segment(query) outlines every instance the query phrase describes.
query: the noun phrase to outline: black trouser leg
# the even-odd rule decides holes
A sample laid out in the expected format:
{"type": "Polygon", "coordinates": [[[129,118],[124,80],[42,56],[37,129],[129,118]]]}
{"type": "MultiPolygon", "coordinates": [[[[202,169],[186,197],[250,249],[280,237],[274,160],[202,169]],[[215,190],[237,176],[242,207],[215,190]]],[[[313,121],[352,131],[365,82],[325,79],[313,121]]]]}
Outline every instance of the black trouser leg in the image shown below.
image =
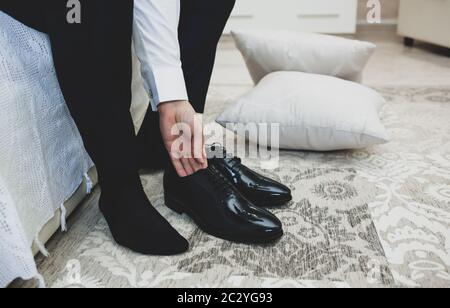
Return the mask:
{"type": "MultiPolygon", "coordinates": [[[[235,0],[222,0],[218,1],[204,0],[181,0],[181,13],[179,31],[179,37],[183,67],[187,89],[190,101],[197,112],[203,113],[216,55],[217,46],[227,21],[235,4],[235,0]]],[[[168,157],[162,141],[159,126],[159,118],[158,113],[148,110],[145,119],[138,135],[138,146],[139,164],[141,168],[163,168],[168,161],[168,157]]]]}
{"type": "Polygon", "coordinates": [[[183,67],[189,98],[195,110],[199,113],[204,113],[205,104],[216,56],[217,46],[235,3],[235,0],[222,0],[218,1],[200,0],[181,0],[181,14],[179,32],[179,37],[183,67]]]}
{"type": "Polygon", "coordinates": [[[70,24],[67,19],[67,1],[53,0],[27,1],[23,0],[1,0],[0,9],[19,21],[40,31],[46,32],[50,38],[56,71],[63,95],[80,132],[87,150],[98,168],[100,183],[116,184],[136,181],[137,168],[136,161],[136,140],[130,113],[131,95],[131,45],[133,17],[133,1],[81,0],[81,24],[70,24]]]}
{"type": "Polygon", "coordinates": [[[137,252],[145,254],[168,255],[182,253],[188,249],[188,243],[150,204],[140,182],[136,161],[136,137],[130,112],[132,71],[131,56],[133,17],[133,0],[83,0],[83,19],[81,25],[60,24],[59,20],[65,10],[60,11],[59,0],[50,0],[54,3],[49,11],[52,17],[49,26],[55,63],[61,85],[73,117],[78,125],[88,151],[91,155],[99,171],[99,178],[102,189],[100,208],[106,219],[116,242],[137,252]]]}
{"type": "MultiPolygon", "coordinates": [[[[181,253],[188,249],[188,244],[150,204],[140,182],[136,161],[136,138],[130,112],[131,96],[131,46],[133,11],[133,1],[89,0],[81,0],[82,14],[81,24],[69,24],[66,19],[67,12],[66,1],[56,0],[46,0],[44,13],[46,28],[50,38],[55,66],[62,91],[68,106],[82,136],[87,150],[97,166],[102,192],[100,200],[100,208],[106,219],[116,242],[137,252],[146,254],[169,255],[181,253]]],[[[21,10],[27,7],[16,7],[13,13],[24,16],[21,10]]]]}
{"type": "Polygon", "coordinates": [[[66,1],[48,0],[46,12],[48,31],[50,38],[55,66],[62,91],[69,108],[83,138],[86,148],[96,165],[99,172],[100,184],[113,185],[136,184],[137,176],[135,135],[130,111],[131,97],[131,45],[133,17],[133,1],[81,0],[81,24],[69,24],[66,19],[67,12],[66,1]]]}

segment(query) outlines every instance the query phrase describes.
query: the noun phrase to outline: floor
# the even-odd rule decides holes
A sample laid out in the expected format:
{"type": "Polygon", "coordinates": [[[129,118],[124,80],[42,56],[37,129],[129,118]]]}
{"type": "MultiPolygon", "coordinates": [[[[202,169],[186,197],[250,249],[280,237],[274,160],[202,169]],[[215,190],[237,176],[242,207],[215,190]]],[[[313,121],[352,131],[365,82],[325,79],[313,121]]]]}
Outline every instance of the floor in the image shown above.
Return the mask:
{"type": "MultiPolygon", "coordinates": [[[[376,88],[390,100],[391,108],[382,116],[389,129],[398,136],[390,145],[354,152],[342,152],[325,155],[314,153],[283,153],[283,167],[275,175],[296,189],[294,203],[276,213],[291,223],[287,229],[287,235],[318,231],[295,221],[312,221],[311,211],[327,219],[327,228],[343,228],[344,239],[337,236],[333,229],[327,231],[334,236],[327,239],[326,255],[322,238],[311,235],[314,240],[304,241],[288,236],[281,246],[264,249],[228,244],[211,238],[196,230],[188,219],[176,217],[164,211],[161,199],[160,175],[145,178],[145,187],[154,198],[153,202],[194,246],[189,254],[180,259],[165,259],[143,258],[119,249],[111,242],[106,228],[95,206],[84,207],[69,220],[71,227],[67,235],[57,234],[48,245],[49,250],[56,252],[48,259],[38,258],[39,268],[50,286],[67,286],[71,268],[82,267],[81,286],[230,286],[297,286],[301,287],[354,286],[450,286],[450,125],[447,120],[450,116],[450,59],[446,50],[422,44],[413,49],[404,47],[392,27],[364,27],[359,30],[356,38],[374,42],[379,46],[366,70],[364,82],[376,88]],[[331,182],[349,187],[349,195],[338,197],[346,202],[310,208],[311,204],[320,204],[320,196],[311,194],[309,187],[331,182]],[[352,254],[343,258],[335,252],[344,244],[352,254]],[[358,219],[358,224],[335,223],[336,216],[344,222],[358,219]],[[264,259],[278,260],[260,267],[264,259]],[[298,174],[309,174],[297,184],[298,174]],[[350,265],[355,270],[350,274],[343,274],[350,265]],[[351,209],[343,210],[344,205],[351,202],[351,209]],[[305,267],[288,267],[300,263],[305,267]],[[359,193],[350,198],[354,190],[359,193]]],[[[224,104],[251,89],[253,85],[242,58],[230,38],[225,37],[220,44],[207,112],[206,120],[213,120],[224,104]]]]}

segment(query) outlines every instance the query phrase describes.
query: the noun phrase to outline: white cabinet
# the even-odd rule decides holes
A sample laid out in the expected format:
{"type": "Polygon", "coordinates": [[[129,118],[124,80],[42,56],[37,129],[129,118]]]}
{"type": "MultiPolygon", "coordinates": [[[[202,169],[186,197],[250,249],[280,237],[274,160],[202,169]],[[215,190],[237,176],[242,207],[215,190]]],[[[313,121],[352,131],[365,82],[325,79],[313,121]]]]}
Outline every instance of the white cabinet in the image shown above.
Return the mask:
{"type": "Polygon", "coordinates": [[[398,31],[400,35],[405,37],[405,44],[410,46],[414,43],[414,39],[421,40],[427,42],[432,43],[450,48],[450,0],[401,0],[400,5],[400,9],[398,31]]]}
{"type": "Polygon", "coordinates": [[[311,32],[332,33],[354,33],[356,29],[357,11],[357,0],[237,0],[235,9],[233,12],[227,27],[227,31],[235,29],[258,29],[281,30],[291,30],[311,32]]]}

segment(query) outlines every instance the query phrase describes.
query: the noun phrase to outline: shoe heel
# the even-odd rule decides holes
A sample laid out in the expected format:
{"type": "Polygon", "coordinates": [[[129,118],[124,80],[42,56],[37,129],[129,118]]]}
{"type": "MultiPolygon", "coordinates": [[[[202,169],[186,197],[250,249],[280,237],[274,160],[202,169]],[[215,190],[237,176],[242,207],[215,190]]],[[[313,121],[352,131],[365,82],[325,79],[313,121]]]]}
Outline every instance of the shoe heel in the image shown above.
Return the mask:
{"type": "Polygon", "coordinates": [[[165,195],[165,203],[168,208],[180,215],[184,214],[185,210],[184,212],[183,208],[178,201],[177,201],[172,198],[165,195]]]}

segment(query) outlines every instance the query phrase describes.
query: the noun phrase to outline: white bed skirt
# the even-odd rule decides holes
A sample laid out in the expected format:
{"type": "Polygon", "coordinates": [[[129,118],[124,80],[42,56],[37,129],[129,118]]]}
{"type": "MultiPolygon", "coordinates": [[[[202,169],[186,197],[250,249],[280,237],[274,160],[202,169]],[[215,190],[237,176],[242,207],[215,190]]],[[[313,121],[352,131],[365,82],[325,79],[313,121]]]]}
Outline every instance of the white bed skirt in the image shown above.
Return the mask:
{"type": "Polygon", "coordinates": [[[61,93],[56,77],[47,36],[23,25],[0,11],[0,287],[5,287],[16,278],[29,279],[38,276],[31,248],[33,242],[42,228],[54,215],[81,184],[84,176],[91,167],[92,163],[85,151],[78,131],[70,115],[61,93]]]}

